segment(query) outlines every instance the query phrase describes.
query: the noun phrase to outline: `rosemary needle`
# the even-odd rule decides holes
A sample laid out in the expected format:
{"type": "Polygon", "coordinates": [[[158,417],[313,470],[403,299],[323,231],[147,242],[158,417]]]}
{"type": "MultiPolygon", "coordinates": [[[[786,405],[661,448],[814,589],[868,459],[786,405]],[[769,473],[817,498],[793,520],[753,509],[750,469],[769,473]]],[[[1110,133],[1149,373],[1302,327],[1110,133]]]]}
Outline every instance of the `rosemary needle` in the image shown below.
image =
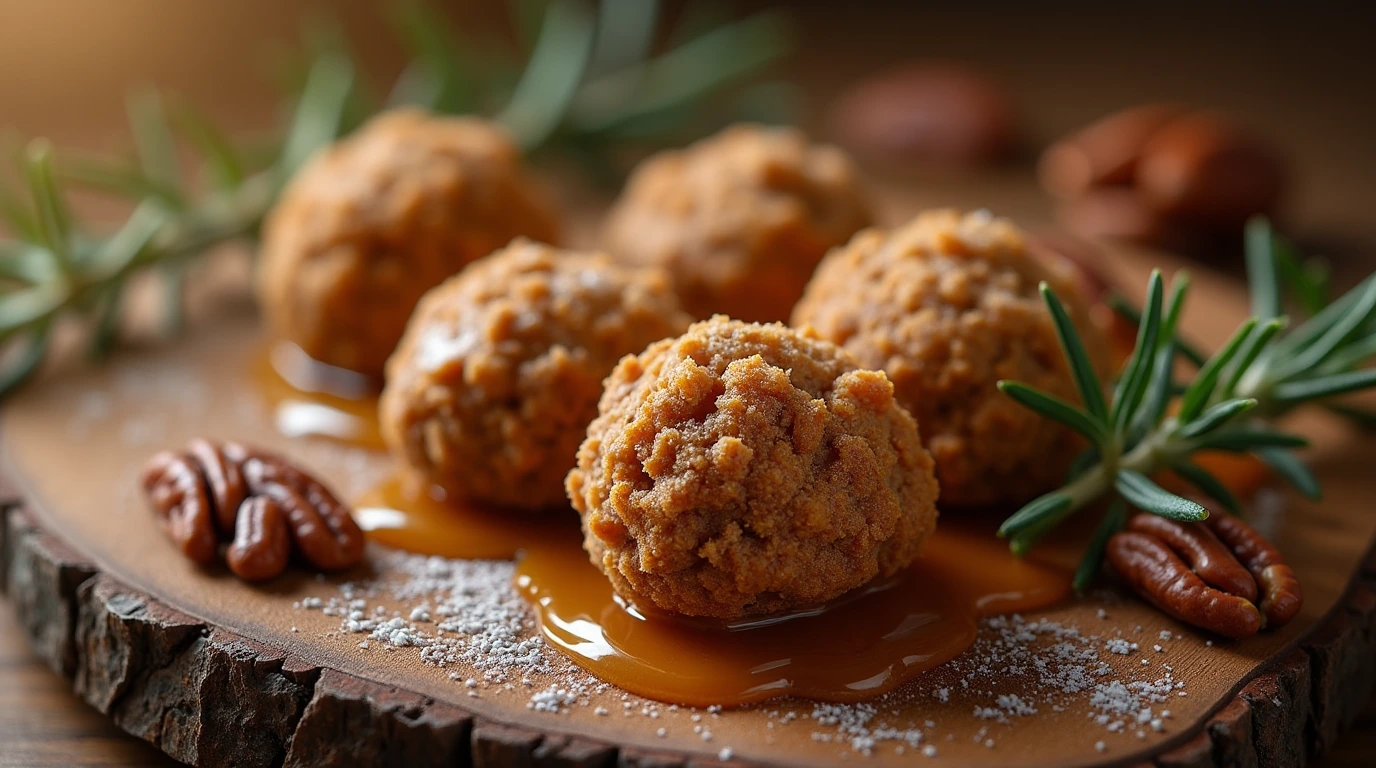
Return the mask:
{"type": "Polygon", "coordinates": [[[1293,452],[1309,445],[1303,437],[1275,429],[1270,422],[1298,406],[1348,392],[1376,388],[1376,370],[1367,367],[1376,357],[1376,275],[1369,278],[1335,301],[1321,305],[1315,298],[1324,294],[1316,284],[1297,285],[1297,302],[1313,313],[1306,321],[1289,325],[1281,315],[1283,283],[1326,280],[1326,273],[1311,267],[1300,269],[1291,247],[1263,219],[1249,223],[1245,245],[1254,312],[1215,355],[1188,354],[1197,367],[1194,378],[1185,383],[1174,416],[1164,407],[1176,385],[1172,378],[1176,355],[1190,348],[1178,340],[1175,325],[1189,288],[1184,275],[1177,276],[1170,303],[1163,307],[1164,281],[1159,271],[1153,272],[1142,312],[1126,309],[1139,319],[1137,343],[1108,403],[1104,402],[1093,367],[1056,294],[1044,285],[1041,291],[1055,324],[1069,369],[1080,390],[1084,405],[1072,405],[1018,382],[1000,382],[998,387],[1021,405],[1071,428],[1088,439],[1092,446],[1078,459],[1066,485],[1034,499],[1008,518],[999,531],[1015,553],[1025,552],[1040,537],[1080,510],[1107,498],[1113,499],[1076,573],[1076,588],[1083,589],[1100,570],[1106,538],[1121,525],[1122,501],[1148,513],[1179,520],[1202,520],[1210,513],[1203,505],[1165,490],[1150,478],[1167,468],[1232,512],[1240,506],[1226,486],[1190,458],[1201,450],[1218,450],[1255,455],[1309,498],[1319,498],[1318,482],[1293,452]]]}

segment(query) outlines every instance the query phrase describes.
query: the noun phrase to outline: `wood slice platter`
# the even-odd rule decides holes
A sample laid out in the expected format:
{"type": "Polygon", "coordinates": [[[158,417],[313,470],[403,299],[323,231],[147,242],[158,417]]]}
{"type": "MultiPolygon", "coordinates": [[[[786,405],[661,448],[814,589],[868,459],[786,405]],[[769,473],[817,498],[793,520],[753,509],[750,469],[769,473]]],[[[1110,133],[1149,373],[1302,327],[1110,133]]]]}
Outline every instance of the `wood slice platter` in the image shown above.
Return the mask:
{"type": "MultiPolygon", "coordinates": [[[[1306,587],[1306,608],[1293,624],[1239,643],[1214,641],[1109,588],[1042,612],[993,623],[966,655],[872,704],[829,707],[788,699],[727,711],[670,707],[600,684],[537,641],[538,628],[510,584],[510,564],[491,561],[453,565],[372,547],[366,566],[326,580],[297,571],[259,587],[190,564],[166,541],[135,487],[138,468],[150,453],[204,435],[254,443],[294,456],[347,497],[355,497],[387,474],[386,455],[330,441],[282,437],[249,374],[264,346],[256,319],[241,306],[209,310],[188,335],[171,344],[125,353],[105,368],[59,370],[23,389],[0,414],[0,467],[4,480],[3,585],[40,655],[90,703],[125,730],[195,765],[686,765],[717,761],[770,765],[911,764],[933,759],[949,765],[1293,765],[1328,746],[1357,713],[1376,680],[1376,518],[1369,505],[1376,492],[1376,441],[1318,413],[1303,413],[1295,427],[1316,439],[1308,459],[1326,488],[1320,505],[1268,490],[1257,499],[1254,522],[1279,545],[1306,587]],[[440,569],[450,589],[491,592],[459,603],[501,610],[512,641],[535,649],[521,661],[494,662],[475,635],[461,636],[454,647],[474,649],[438,663],[414,643],[350,630],[349,613],[356,608],[372,619],[425,617],[436,595],[413,587],[426,568],[440,569]],[[1078,689],[1073,676],[1044,670],[1084,669],[1078,689]]],[[[1195,271],[1195,300],[1185,324],[1205,344],[1217,344],[1245,312],[1245,300],[1233,281],[1195,271]]],[[[1136,287],[1159,256],[1127,253],[1114,261],[1120,283],[1136,287]]]]}

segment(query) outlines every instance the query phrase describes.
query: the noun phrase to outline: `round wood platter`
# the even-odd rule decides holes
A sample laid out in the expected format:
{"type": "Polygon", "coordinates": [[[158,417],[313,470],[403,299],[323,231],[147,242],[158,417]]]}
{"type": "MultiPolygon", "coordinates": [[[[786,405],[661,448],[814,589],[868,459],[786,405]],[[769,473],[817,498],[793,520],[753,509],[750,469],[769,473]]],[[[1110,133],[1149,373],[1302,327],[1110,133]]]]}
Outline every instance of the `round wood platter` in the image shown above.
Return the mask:
{"type": "MultiPolygon", "coordinates": [[[[985,628],[973,651],[868,708],[849,706],[842,713],[789,699],[728,711],[673,708],[601,686],[546,647],[544,665],[492,680],[468,661],[429,665],[415,647],[395,647],[343,629],[340,618],[302,605],[342,595],[343,586],[394,583],[399,557],[373,545],[365,568],[325,580],[297,571],[257,588],[189,564],[166,540],[134,487],[138,468],[150,453],[204,435],[259,444],[294,456],[350,497],[387,473],[386,456],[332,442],[281,437],[248,372],[263,348],[257,321],[240,304],[209,309],[188,334],[173,343],[127,352],[107,367],[53,371],[8,401],[0,418],[0,474],[4,481],[3,586],[40,654],[89,703],[127,731],[194,765],[685,765],[719,761],[771,765],[911,764],[933,759],[949,765],[1293,765],[1328,746],[1357,713],[1376,680],[1376,516],[1369,511],[1376,484],[1370,461],[1376,441],[1318,413],[1301,414],[1295,427],[1316,438],[1309,458],[1327,493],[1320,505],[1272,492],[1258,502],[1255,521],[1284,551],[1306,587],[1306,608],[1292,625],[1239,643],[1215,642],[1110,588],[1017,620],[1088,655],[1095,679],[1080,691],[1047,690],[1024,668],[981,669],[980,648],[999,641],[998,629],[985,628]],[[1150,717],[1106,712],[1095,686],[1148,684],[1169,679],[1169,701],[1149,701],[1150,717]],[[554,707],[537,707],[537,693],[573,683],[574,699],[554,707]]],[[[1245,300],[1232,280],[1196,271],[1194,299],[1185,324],[1203,344],[1218,344],[1245,311],[1245,300]]],[[[1136,287],[1159,257],[1127,253],[1113,262],[1119,283],[1136,287]]],[[[371,600],[391,615],[407,616],[416,603],[381,591],[371,600]]],[[[537,634],[529,613],[516,622],[521,638],[537,634]]]]}

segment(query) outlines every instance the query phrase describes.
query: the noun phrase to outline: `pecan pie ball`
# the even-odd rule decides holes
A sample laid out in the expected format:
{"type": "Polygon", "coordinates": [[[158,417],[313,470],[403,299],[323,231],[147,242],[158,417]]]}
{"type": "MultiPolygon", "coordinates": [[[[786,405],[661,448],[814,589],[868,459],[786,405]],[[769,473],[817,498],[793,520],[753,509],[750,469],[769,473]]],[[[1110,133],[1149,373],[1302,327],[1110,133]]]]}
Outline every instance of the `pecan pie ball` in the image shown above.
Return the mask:
{"type": "Polygon", "coordinates": [[[620,595],[643,606],[690,616],[739,618],[816,605],[911,564],[936,524],[937,487],[931,457],[921,445],[915,420],[896,404],[891,383],[882,372],[859,369],[854,358],[834,345],[779,324],[748,324],[718,316],[692,326],[685,335],[655,344],[638,356],[623,359],[611,376],[567,482],[569,495],[583,519],[586,550],[620,595]]]}
{"type": "Polygon", "coordinates": [[[680,333],[689,323],[661,271],[626,268],[601,255],[573,253],[519,239],[503,250],[480,260],[427,294],[420,303],[394,356],[390,360],[380,406],[381,433],[394,456],[452,494],[508,507],[533,509],[567,505],[562,485],[590,421],[595,417],[603,380],[623,355],[636,353],[653,342],[680,333]]]}
{"type": "Polygon", "coordinates": [[[1064,302],[1101,372],[1106,366],[1106,349],[1073,279],[1030,256],[1023,233],[1010,222],[987,214],[938,210],[924,213],[893,231],[869,230],[827,256],[792,315],[794,326],[808,326],[854,355],[863,366],[884,369],[893,383],[897,399],[921,424],[925,444],[935,458],[944,503],[961,507],[1021,502],[1060,483],[1078,445],[1073,433],[1017,404],[995,388],[1001,378],[1023,382],[1072,402],[1079,398],[1061,351],[1051,318],[1039,293],[1039,283],[1046,280],[1064,302]]]}
{"type": "Polygon", "coordinates": [[[526,176],[517,149],[500,130],[480,119],[431,117],[417,110],[400,110],[377,117],[352,136],[315,156],[294,178],[265,223],[258,287],[262,306],[272,333],[292,342],[321,362],[379,377],[420,295],[469,263],[523,235],[552,243],[559,232],[554,211],[526,176]]]}
{"type": "Polygon", "coordinates": [[[687,311],[702,319],[718,312],[747,321],[785,321],[822,255],[871,223],[872,216],[855,168],[845,154],[835,147],[809,144],[797,130],[738,125],[682,150],[662,152],[639,166],[608,218],[603,244],[612,256],[628,263],[663,266],[668,270],[687,311]]]}

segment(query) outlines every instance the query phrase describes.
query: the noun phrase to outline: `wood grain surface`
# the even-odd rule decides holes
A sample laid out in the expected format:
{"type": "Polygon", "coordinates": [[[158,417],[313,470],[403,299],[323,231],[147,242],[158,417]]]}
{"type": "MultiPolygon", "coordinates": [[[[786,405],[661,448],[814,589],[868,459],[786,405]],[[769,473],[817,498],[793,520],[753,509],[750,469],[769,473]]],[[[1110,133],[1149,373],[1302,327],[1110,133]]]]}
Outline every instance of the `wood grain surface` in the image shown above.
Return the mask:
{"type": "MultiPolygon", "coordinates": [[[[1298,180],[1291,221],[1332,248],[1340,270],[1350,275],[1369,272],[1376,227],[1370,204],[1376,190],[1376,103],[1368,97],[1373,58],[1363,25],[1339,10],[1254,9],[1246,15],[1166,3],[1139,14],[1082,3],[1053,12],[1020,8],[992,21],[986,10],[949,7],[879,8],[867,17],[838,17],[817,3],[799,8],[805,51],[825,48],[829,56],[800,56],[794,65],[816,105],[857,73],[900,57],[917,55],[974,60],[1015,87],[1033,139],[1048,138],[1114,107],[1149,99],[1172,98],[1227,107],[1257,125],[1292,154],[1298,180]]],[[[265,126],[268,98],[251,66],[225,67],[263,40],[285,40],[309,3],[263,0],[190,6],[170,0],[134,0],[116,5],[59,0],[48,3],[4,3],[0,32],[0,124],[84,146],[119,145],[121,89],[130,82],[155,81],[192,95],[234,126],[265,126]]],[[[67,684],[41,666],[19,637],[8,610],[0,615],[0,765],[159,764],[166,760],[140,743],[120,735],[65,690],[67,684]]],[[[1322,765],[1369,765],[1376,762],[1376,705],[1368,705],[1352,733],[1340,739],[1322,765]]],[[[932,199],[979,200],[981,185],[925,179],[932,199]]],[[[366,2],[343,4],[341,12],[352,29],[366,29],[373,11],[366,2]]],[[[395,63],[395,51],[365,35],[366,53],[382,72],[395,63]]]]}

